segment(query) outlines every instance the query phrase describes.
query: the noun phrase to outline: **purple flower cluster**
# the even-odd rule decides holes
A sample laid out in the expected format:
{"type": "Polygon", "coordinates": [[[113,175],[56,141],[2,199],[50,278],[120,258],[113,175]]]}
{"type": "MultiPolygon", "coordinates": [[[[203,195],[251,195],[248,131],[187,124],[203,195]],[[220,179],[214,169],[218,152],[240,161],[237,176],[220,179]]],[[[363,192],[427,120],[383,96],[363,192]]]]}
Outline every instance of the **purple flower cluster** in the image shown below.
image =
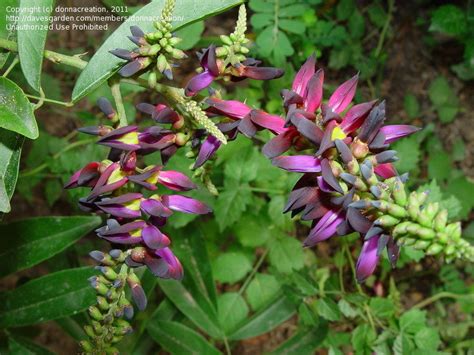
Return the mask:
{"type": "MultiPolygon", "coordinates": [[[[162,230],[168,219],[175,211],[194,214],[206,214],[212,211],[200,201],[182,195],[169,193],[156,193],[148,197],[136,190],[140,188],[156,192],[159,185],[174,191],[188,191],[197,187],[185,174],[177,171],[164,170],[162,166],[154,165],[139,168],[136,157],[160,150],[165,161],[183,142],[179,141],[179,133],[156,126],[149,127],[141,131],[135,126],[127,126],[114,129],[107,126],[81,128],[80,131],[100,137],[97,143],[111,148],[109,159],[99,162],[92,162],[73,174],[65,188],[87,187],[91,189],[89,195],[80,199],[79,205],[82,210],[109,216],[106,225],[96,231],[100,238],[129,249],[129,254],[125,261],[131,267],[146,265],[154,275],[163,278],[181,279],[183,275],[182,266],[169,247],[171,240],[162,230]]],[[[170,123],[175,127],[180,126],[181,118],[175,115],[164,107],[159,106],[154,117],[156,121],[170,123]]],[[[115,113],[110,103],[101,98],[99,105],[108,117],[113,117],[115,113]]]]}

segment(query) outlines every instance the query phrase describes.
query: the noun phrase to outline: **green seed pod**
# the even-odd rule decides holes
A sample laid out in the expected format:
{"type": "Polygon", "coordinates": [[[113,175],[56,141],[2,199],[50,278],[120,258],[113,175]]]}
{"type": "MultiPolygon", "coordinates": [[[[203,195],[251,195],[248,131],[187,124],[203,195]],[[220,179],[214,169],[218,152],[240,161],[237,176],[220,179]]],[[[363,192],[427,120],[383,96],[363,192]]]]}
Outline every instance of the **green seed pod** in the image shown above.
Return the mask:
{"type": "Polygon", "coordinates": [[[87,335],[91,338],[95,338],[96,336],[96,335],[92,327],[93,326],[87,325],[85,327],[84,325],[84,330],[87,335]]]}
{"type": "Polygon", "coordinates": [[[426,254],[429,255],[434,255],[438,254],[443,250],[444,246],[440,244],[436,243],[433,243],[435,244],[430,245],[426,251],[426,254]]]}
{"type": "Polygon", "coordinates": [[[98,308],[94,306],[90,306],[88,309],[88,312],[91,317],[96,320],[99,321],[103,320],[104,317],[98,308]]]}
{"type": "Polygon", "coordinates": [[[233,45],[233,41],[231,40],[229,36],[224,35],[220,35],[220,38],[223,43],[229,46],[233,45]]]}
{"type": "Polygon", "coordinates": [[[434,219],[434,223],[433,225],[435,230],[439,232],[443,231],[445,228],[447,223],[448,217],[448,211],[444,209],[440,211],[439,211],[435,218],[434,219]]]}
{"type": "Polygon", "coordinates": [[[394,181],[393,186],[392,195],[395,201],[398,205],[403,207],[406,205],[407,201],[407,196],[406,191],[404,187],[404,185],[400,179],[398,179],[394,181]]]}
{"type": "Polygon", "coordinates": [[[81,342],[80,340],[80,345],[85,352],[88,353],[92,353],[94,349],[94,348],[90,342],[86,340],[82,340],[81,342]]]}
{"type": "Polygon", "coordinates": [[[400,221],[400,220],[392,216],[388,215],[384,215],[378,218],[374,221],[374,225],[378,225],[384,227],[391,227],[397,225],[400,221]]]}

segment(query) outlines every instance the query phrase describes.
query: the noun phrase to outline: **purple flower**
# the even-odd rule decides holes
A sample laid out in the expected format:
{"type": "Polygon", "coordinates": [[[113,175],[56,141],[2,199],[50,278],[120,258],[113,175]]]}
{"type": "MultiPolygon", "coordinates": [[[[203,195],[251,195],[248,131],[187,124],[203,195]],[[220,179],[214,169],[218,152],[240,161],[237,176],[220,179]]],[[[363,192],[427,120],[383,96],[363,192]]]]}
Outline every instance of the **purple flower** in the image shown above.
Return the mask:
{"type": "Polygon", "coordinates": [[[359,283],[361,283],[367,279],[374,272],[379,260],[378,245],[380,234],[369,239],[364,241],[356,266],[356,277],[359,283]]]}
{"type": "Polygon", "coordinates": [[[171,278],[174,279],[181,280],[183,276],[183,269],[181,264],[177,258],[168,247],[157,250],[142,247],[140,248],[135,248],[132,252],[130,258],[127,262],[130,266],[135,267],[143,265],[146,265],[153,274],[158,277],[167,279],[171,278]]]}
{"type": "Polygon", "coordinates": [[[103,136],[97,143],[103,145],[122,150],[136,150],[140,148],[138,137],[137,126],[126,126],[114,130],[107,134],[103,136]]]}
{"type": "Polygon", "coordinates": [[[126,184],[128,180],[127,176],[121,169],[119,163],[110,163],[105,169],[97,181],[88,198],[88,200],[92,200],[101,195],[116,190],[126,184]]]}
{"type": "Polygon", "coordinates": [[[328,239],[336,234],[337,228],[345,219],[345,212],[341,209],[339,210],[329,210],[317,223],[312,229],[307,237],[304,242],[304,246],[311,247],[317,243],[328,239]]]}
{"type": "Polygon", "coordinates": [[[211,209],[203,203],[195,199],[189,197],[178,195],[162,195],[162,201],[163,205],[172,210],[193,214],[206,214],[211,212],[211,209]]]}
{"type": "Polygon", "coordinates": [[[195,169],[200,167],[208,160],[212,157],[221,145],[222,143],[215,137],[211,135],[209,135],[204,141],[201,145],[196,161],[193,167],[195,169]]]}
{"type": "Polygon", "coordinates": [[[211,46],[204,50],[202,54],[200,54],[200,62],[203,69],[203,72],[197,75],[191,79],[188,83],[185,88],[185,92],[186,96],[194,96],[198,92],[207,87],[219,76],[219,70],[216,58],[215,46],[211,44],[211,46]]]}
{"type": "Polygon", "coordinates": [[[126,194],[111,198],[105,198],[100,201],[95,203],[101,210],[107,213],[116,217],[129,218],[137,218],[141,216],[140,208],[140,204],[142,197],[142,193],[128,193],[126,194]]]}
{"type": "Polygon", "coordinates": [[[274,158],[272,160],[273,165],[277,166],[288,171],[295,172],[305,172],[303,173],[312,172],[321,172],[321,167],[320,160],[314,156],[302,155],[297,156],[282,156],[274,158]]]}
{"type": "Polygon", "coordinates": [[[385,144],[389,144],[399,139],[412,134],[420,130],[420,128],[414,126],[408,125],[388,125],[383,127],[379,130],[385,135],[385,144]]]}
{"type": "Polygon", "coordinates": [[[128,177],[130,181],[145,187],[150,190],[157,190],[156,184],[159,183],[172,190],[181,191],[185,191],[190,190],[196,188],[196,186],[187,176],[182,173],[175,171],[163,171],[161,166],[150,166],[144,173],[137,175],[133,175],[128,177]]]}
{"type": "Polygon", "coordinates": [[[63,187],[67,189],[74,188],[81,186],[94,187],[97,182],[100,176],[99,167],[100,169],[100,162],[91,162],[84,167],[74,173],[71,177],[69,182],[63,187]]]}

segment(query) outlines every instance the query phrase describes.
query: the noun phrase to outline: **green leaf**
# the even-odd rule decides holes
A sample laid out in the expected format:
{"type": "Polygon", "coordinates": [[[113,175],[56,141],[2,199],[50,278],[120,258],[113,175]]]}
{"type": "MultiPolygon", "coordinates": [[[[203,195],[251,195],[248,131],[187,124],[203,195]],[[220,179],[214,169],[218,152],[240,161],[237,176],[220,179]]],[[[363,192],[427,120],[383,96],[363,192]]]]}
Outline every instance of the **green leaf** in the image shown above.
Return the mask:
{"type": "Polygon", "coordinates": [[[176,32],[176,37],[183,39],[176,47],[182,50],[188,50],[193,48],[197,44],[200,39],[205,27],[203,21],[198,21],[182,28],[176,32]]]}
{"type": "Polygon", "coordinates": [[[278,22],[278,25],[281,29],[291,33],[299,34],[303,34],[304,33],[306,28],[305,24],[301,21],[297,20],[283,19],[278,22]]]}
{"type": "Polygon", "coordinates": [[[215,279],[223,283],[234,283],[243,279],[252,268],[252,265],[248,258],[244,254],[236,252],[230,252],[219,255],[217,259],[212,263],[213,272],[215,279]]]}
{"type": "Polygon", "coordinates": [[[192,294],[188,290],[184,288],[183,284],[175,280],[169,280],[159,279],[158,284],[171,302],[190,320],[198,327],[214,338],[222,338],[222,332],[218,325],[217,319],[215,315],[204,311],[199,305],[192,294]]]}
{"type": "Polygon", "coordinates": [[[441,121],[445,123],[451,122],[455,117],[459,110],[459,100],[456,95],[456,94],[449,84],[445,77],[440,76],[433,81],[430,86],[428,92],[430,99],[436,108],[441,121]]]}
{"type": "Polygon", "coordinates": [[[320,346],[326,337],[328,333],[328,327],[326,322],[320,322],[320,324],[316,327],[299,331],[293,336],[282,344],[276,349],[271,352],[272,355],[291,355],[295,354],[302,355],[312,355],[315,353],[315,349],[320,346]]]}
{"type": "MultiPolygon", "coordinates": [[[[8,16],[12,14],[6,10],[8,9],[18,7],[18,0],[2,0],[2,5],[0,8],[0,37],[8,40],[12,38],[15,31],[15,27],[13,26],[10,27],[13,21],[13,20],[8,16]]],[[[0,51],[0,70],[4,66],[7,61],[9,57],[10,53],[9,51],[0,51]]]]}
{"type": "Polygon", "coordinates": [[[422,329],[415,334],[414,340],[417,347],[424,350],[429,350],[433,351],[437,349],[441,344],[441,340],[438,332],[436,329],[427,327],[422,329]]]}
{"type": "Polygon", "coordinates": [[[32,355],[52,355],[53,353],[31,341],[31,340],[22,336],[14,335],[10,334],[8,338],[9,350],[11,354],[32,355]]]}
{"type": "Polygon", "coordinates": [[[20,9],[17,34],[18,40],[18,52],[22,71],[28,83],[36,92],[40,92],[41,78],[41,73],[43,58],[43,54],[48,30],[49,20],[49,16],[54,4],[54,0],[20,0],[20,9]],[[33,8],[36,10],[32,12],[28,10],[33,8]]]}
{"type": "Polygon", "coordinates": [[[426,319],[426,312],[417,309],[413,309],[404,313],[400,318],[399,322],[401,331],[407,333],[411,334],[415,334],[419,331],[425,327],[426,319]]]}
{"type": "Polygon", "coordinates": [[[462,9],[454,5],[450,4],[441,6],[433,12],[431,20],[430,31],[437,31],[456,36],[462,35],[466,32],[468,27],[467,22],[466,13],[462,9]]]}
{"type": "Polygon", "coordinates": [[[368,324],[361,324],[354,329],[352,333],[352,337],[351,342],[356,354],[366,354],[368,355],[372,353],[372,346],[376,338],[376,334],[368,324]]]}
{"type": "Polygon", "coordinates": [[[412,342],[411,341],[407,335],[403,333],[400,333],[396,338],[393,345],[393,353],[396,355],[403,355],[411,353],[413,350],[412,342]]]}
{"type": "Polygon", "coordinates": [[[267,274],[257,273],[253,279],[249,284],[246,290],[246,296],[247,300],[251,307],[255,311],[260,308],[270,300],[278,293],[280,289],[280,285],[275,276],[267,274]]]}
{"type": "Polygon", "coordinates": [[[200,334],[188,327],[178,322],[161,320],[161,321],[148,322],[147,330],[151,337],[167,351],[172,354],[205,354],[216,355],[221,353],[200,334]]]}
{"type": "Polygon", "coordinates": [[[318,299],[316,302],[316,309],[319,315],[328,320],[333,321],[338,321],[340,318],[340,312],[338,306],[331,298],[326,297],[324,298],[318,299]]]}
{"type": "Polygon", "coordinates": [[[44,193],[48,206],[52,207],[57,201],[61,196],[63,192],[64,191],[63,186],[57,179],[50,179],[52,180],[48,180],[45,184],[45,188],[44,193]]]}
{"type": "Polygon", "coordinates": [[[253,11],[258,12],[263,12],[270,13],[274,11],[272,4],[275,1],[269,0],[250,0],[249,2],[249,6],[253,11]]]}
{"type": "Polygon", "coordinates": [[[10,212],[11,208],[10,201],[14,193],[18,176],[21,151],[24,140],[23,136],[11,131],[0,128],[0,212],[10,212]]]}
{"type": "Polygon", "coordinates": [[[375,316],[379,318],[388,318],[394,315],[395,309],[392,300],[384,298],[378,297],[374,297],[376,298],[371,298],[370,301],[369,306],[375,316]]]}
{"type": "Polygon", "coordinates": [[[0,327],[18,327],[61,318],[75,314],[84,310],[88,307],[96,302],[95,290],[88,283],[87,279],[97,273],[93,268],[83,268],[69,269],[47,275],[29,282],[11,291],[0,293],[0,327]]]}
{"type": "Polygon", "coordinates": [[[251,24],[255,29],[259,29],[264,27],[269,26],[273,23],[274,19],[274,18],[273,14],[261,13],[255,13],[251,18],[251,24]]]}
{"type": "Polygon", "coordinates": [[[214,211],[221,233],[226,227],[231,226],[240,219],[247,206],[252,201],[252,193],[250,192],[248,184],[241,184],[243,185],[226,186],[226,190],[219,194],[214,211]]]}
{"type": "Polygon", "coordinates": [[[290,5],[285,7],[281,8],[279,13],[279,17],[291,17],[300,16],[304,15],[307,10],[308,12],[308,6],[303,4],[295,4],[291,3],[290,5]]]}
{"type": "Polygon", "coordinates": [[[359,314],[358,310],[350,305],[346,300],[342,299],[338,302],[338,307],[341,312],[345,317],[350,318],[354,318],[359,314]]]}
{"type": "Polygon", "coordinates": [[[474,183],[466,178],[465,175],[457,178],[450,180],[446,189],[446,193],[454,195],[457,199],[461,202],[462,208],[459,214],[461,218],[466,218],[470,211],[474,206],[474,200],[471,194],[474,189],[474,183]]]}
{"type": "Polygon", "coordinates": [[[356,39],[361,39],[365,32],[365,23],[364,18],[360,12],[356,10],[352,12],[351,16],[349,18],[348,26],[349,32],[352,37],[356,39]]]}
{"type": "Polygon", "coordinates": [[[355,4],[353,0],[340,0],[336,8],[336,13],[337,19],[342,21],[348,19],[354,11],[356,9],[355,4]]]}
{"type": "Polygon", "coordinates": [[[428,175],[430,179],[436,179],[442,181],[449,177],[452,170],[452,162],[449,154],[444,151],[435,150],[431,152],[428,162],[428,175]]]}
{"type": "MultiPolygon", "coordinates": [[[[270,239],[272,235],[272,230],[275,227],[267,219],[260,216],[244,215],[236,224],[233,229],[233,231],[242,245],[248,247],[253,247],[260,246],[266,243],[266,241],[270,239]]],[[[281,213],[281,207],[280,209],[280,215],[281,213]]]]}
{"type": "Polygon", "coordinates": [[[269,259],[270,263],[279,271],[283,273],[289,273],[294,270],[298,270],[304,267],[304,258],[303,249],[300,242],[296,239],[288,237],[282,237],[276,238],[270,242],[269,259]]]}
{"type": "Polygon", "coordinates": [[[22,220],[0,226],[0,257],[2,261],[2,266],[0,270],[0,277],[21,270],[31,267],[59,253],[74,243],[89,232],[101,224],[101,220],[99,217],[79,216],[72,217],[41,217],[22,220]]]}
{"type": "Polygon", "coordinates": [[[12,131],[16,132],[30,139],[35,139],[38,137],[39,133],[36,121],[33,112],[32,106],[23,92],[14,82],[4,77],[0,77],[0,127],[12,131]]]}
{"type": "Polygon", "coordinates": [[[384,25],[388,15],[380,3],[376,3],[374,2],[367,9],[370,21],[376,26],[382,28],[384,25]]]}
{"type": "Polygon", "coordinates": [[[407,94],[404,98],[404,108],[409,118],[416,118],[420,113],[420,106],[418,101],[415,95],[411,94],[407,94]]]}
{"type": "Polygon", "coordinates": [[[248,306],[243,298],[239,293],[235,292],[229,292],[218,296],[218,316],[219,322],[222,328],[226,334],[230,334],[247,316],[249,312],[248,306]]]}
{"type": "MultiPolygon", "coordinates": [[[[148,20],[150,14],[157,16],[160,14],[165,1],[153,1],[143,7],[132,16],[122,23],[118,29],[113,32],[96,52],[80,75],[73,90],[72,97],[73,102],[76,102],[97,88],[116,72],[118,68],[124,61],[109,53],[109,51],[118,48],[133,50],[136,46],[126,38],[130,33],[130,27],[135,25],[140,27],[145,33],[154,31],[153,22],[148,20]]],[[[193,0],[181,0],[176,2],[172,23],[174,31],[178,30],[186,25],[206,18],[226,10],[241,3],[241,0],[221,0],[201,2],[198,3],[193,0]]]]}
{"type": "Polygon", "coordinates": [[[419,161],[421,156],[420,143],[415,135],[402,139],[398,141],[393,144],[393,149],[397,151],[400,159],[399,161],[395,162],[395,166],[399,171],[404,172],[411,172],[417,169],[419,165],[419,161]]]}
{"type": "Polygon", "coordinates": [[[264,308],[255,314],[228,337],[232,340],[239,340],[254,337],[266,333],[270,331],[293,316],[295,313],[295,305],[287,299],[283,294],[279,294],[276,298],[267,303],[268,307],[264,308]]]}

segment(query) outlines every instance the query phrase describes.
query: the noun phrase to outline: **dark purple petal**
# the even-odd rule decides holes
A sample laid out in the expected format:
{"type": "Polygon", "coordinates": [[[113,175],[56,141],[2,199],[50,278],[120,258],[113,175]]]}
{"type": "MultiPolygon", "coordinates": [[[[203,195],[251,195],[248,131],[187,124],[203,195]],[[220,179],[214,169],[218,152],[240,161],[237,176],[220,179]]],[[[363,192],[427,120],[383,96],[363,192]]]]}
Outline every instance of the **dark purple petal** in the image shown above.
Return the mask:
{"type": "Polygon", "coordinates": [[[149,225],[142,229],[142,237],[143,241],[146,245],[148,247],[152,249],[160,249],[166,247],[170,244],[170,240],[166,235],[162,234],[159,229],[152,225],[149,225]]]}
{"type": "Polygon", "coordinates": [[[145,35],[143,31],[137,26],[131,26],[130,29],[131,34],[136,37],[144,37],[145,35]]]}
{"type": "Polygon", "coordinates": [[[324,134],[324,133],[316,124],[305,118],[301,118],[297,123],[296,126],[298,131],[311,142],[317,145],[321,144],[324,134]]]}
{"type": "Polygon", "coordinates": [[[315,202],[318,201],[319,189],[309,186],[310,187],[305,187],[294,190],[291,192],[287,203],[284,208],[283,213],[293,210],[298,209],[305,206],[311,202],[315,202]]]}
{"type": "Polygon", "coordinates": [[[372,222],[363,215],[358,209],[354,208],[348,208],[347,211],[347,219],[352,228],[358,232],[363,233],[367,233],[367,232],[370,228],[372,224],[372,222]]]}
{"type": "Polygon", "coordinates": [[[358,74],[353,77],[339,86],[331,96],[328,102],[328,105],[334,112],[339,113],[343,112],[350,104],[355,94],[357,86],[358,78],[358,74]]]}
{"type": "Polygon", "coordinates": [[[383,127],[379,130],[385,135],[385,144],[389,144],[399,139],[412,134],[420,130],[420,128],[414,126],[408,125],[388,125],[383,127]]]}
{"type": "Polygon", "coordinates": [[[207,206],[203,203],[195,199],[184,196],[178,195],[162,195],[162,201],[164,205],[173,210],[193,214],[206,214],[211,212],[212,210],[207,206]]]}
{"type": "Polygon", "coordinates": [[[305,240],[304,245],[309,247],[313,246],[317,243],[327,239],[331,237],[336,234],[336,230],[339,224],[343,222],[345,218],[343,209],[336,211],[330,210],[321,218],[305,240]]]}
{"type": "Polygon", "coordinates": [[[306,96],[307,89],[307,85],[310,80],[315,72],[316,59],[314,54],[312,54],[301,67],[295,77],[292,86],[292,90],[302,97],[306,96]]]}
{"type": "Polygon", "coordinates": [[[217,138],[211,135],[210,134],[202,144],[199,151],[196,161],[193,167],[193,169],[195,169],[203,165],[206,161],[210,159],[218,149],[220,147],[221,143],[217,138]]]}
{"type": "Polygon", "coordinates": [[[263,67],[247,66],[243,66],[243,68],[241,76],[257,80],[269,80],[282,77],[284,73],[282,69],[271,67],[263,67]]]}
{"type": "Polygon", "coordinates": [[[171,278],[179,280],[183,278],[183,269],[179,261],[169,248],[162,248],[154,253],[160,258],[151,258],[146,260],[145,262],[155,276],[167,279],[171,278]]]}
{"type": "Polygon", "coordinates": [[[321,68],[312,77],[308,84],[307,93],[305,100],[305,107],[306,111],[311,112],[315,112],[315,110],[319,108],[321,104],[323,96],[323,92],[324,72],[321,68]]]}
{"type": "Polygon", "coordinates": [[[139,60],[142,58],[137,58],[123,66],[118,72],[122,77],[128,77],[132,76],[137,73],[146,67],[143,65],[143,61],[139,60]]]}
{"type": "Polygon", "coordinates": [[[280,134],[273,138],[264,145],[262,151],[267,158],[273,158],[287,151],[291,147],[293,139],[295,136],[295,131],[289,130],[281,134],[280,134]]]}
{"type": "Polygon", "coordinates": [[[352,153],[349,147],[345,144],[343,140],[337,139],[335,142],[336,147],[339,152],[344,163],[347,164],[352,161],[353,157],[352,153]]]}
{"type": "Polygon", "coordinates": [[[205,70],[205,71],[197,75],[190,79],[185,88],[185,95],[188,96],[193,96],[198,92],[209,86],[213,81],[216,77],[211,74],[208,70],[205,70]]]}
{"type": "Polygon", "coordinates": [[[295,172],[321,172],[321,167],[320,160],[314,156],[304,155],[299,155],[297,156],[280,156],[272,159],[272,164],[288,171],[295,172]]]}
{"type": "Polygon", "coordinates": [[[251,108],[245,104],[239,101],[233,100],[223,100],[211,97],[206,100],[207,104],[219,113],[231,118],[240,119],[244,118],[246,116],[251,112],[251,108]]]}
{"type": "Polygon", "coordinates": [[[327,125],[319,148],[316,154],[317,155],[322,155],[327,150],[335,146],[332,136],[333,131],[337,124],[335,121],[330,121],[327,125]]]}
{"type": "Polygon", "coordinates": [[[280,116],[272,115],[260,110],[252,110],[250,114],[250,119],[251,117],[252,122],[263,128],[265,128],[277,134],[285,133],[287,130],[284,126],[285,126],[285,122],[280,116]]]}
{"type": "Polygon", "coordinates": [[[376,102],[376,100],[373,101],[359,104],[354,106],[350,108],[344,117],[340,125],[341,129],[348,135],[356,130],[361,126],[376,102]]]}
{"type": "Polygon", "coordinates": [[[219,74],[219,70],[217,65],[216,56],[216,50],[214,45],[210,45],[204,52],[202,57],[201,58],[201,63],[202,67],[206,69],[210,72],[212,76],[217,77],[219,74]]]}
{"type": "Polygon", "coordinates": [[[113,117],[116,113],[112,105],[108,99],[104,97],[100,97],[97,101],[97,104],[100,110],[108,117],[113,117]]]}
{"type": "Polygon", "coordinates": [[[140,206],[143,212],[151,216],[164,217],[169,217],[172,213],[172,211],[163,205],[162,202],[157,200],[153,198],[151,198],[142,201],[140,206]]]}
{"type": "Polygon", "coordinates": [[[177,171],[173,171],[169,170],[170,171],[160,171],[158,175],[158,182],[172,190],[181,191],[187,191],[193,189],[197,187],[186,175],[177,171]]]}
{"type": "Polygon", "coordinates": [[[336,191],[343,193],[342,187],[340,185],[337,179],[334,175],[332,171],[332,169],[328,160],[324,158],[321,162],[321,170],[322,174],[321,174],[325,182],[329,185],[336,191]]]}
{"type": "Polygon", "coordinates": [[[147,298],[145,293],[141,285],[139,284],[132,284],[134,285],[130,285],[131,292],[133,301],[134,301],[138,309],[142,311],[146,309],[147,305],[147,298]]]}
{"type": "Polygon", "coordinates": [[[252,122],[250,118],[250,115],[248,115],[243,118],[242,118],[238,127],[238,129],[241,133],[250,138],[254,137],[257,132],[257,128],[252,122]]]}
{"type": "Polygon", "coordinates": [[[392,238],[390,238],[387,244],[387,252],[389,260],[391,264],[392,268],[395,268],[399,257],[400,251],[400,249],[396,241],[392,238]]]}
{"type": "Polygon", "coordinates": [[[378,241],[380,236],[377,236],[364,241],[361,252],[358,259],[356,267],[356,277],[358,282],[360,283],[366,280],[369,276],[373,274],[377,265],[379,258],[377,254],[377,249],[378,241]]]}
{"type": "Polygon", "coordinates": [[[373,108],[361,127],[358,137],[362,142],[371,142],[377,134],[382,126],[385,119],[385,101],[383,101],[373,108]]]}
{"type": "Polygon", "coordinates": [[[135,59],[138,55],[139,54],[125,49],[113,49],[115,50],[110,50],[109,53],[110,53],[121,59],[128,60],[130,61],[131,60],[135,59]]]}

